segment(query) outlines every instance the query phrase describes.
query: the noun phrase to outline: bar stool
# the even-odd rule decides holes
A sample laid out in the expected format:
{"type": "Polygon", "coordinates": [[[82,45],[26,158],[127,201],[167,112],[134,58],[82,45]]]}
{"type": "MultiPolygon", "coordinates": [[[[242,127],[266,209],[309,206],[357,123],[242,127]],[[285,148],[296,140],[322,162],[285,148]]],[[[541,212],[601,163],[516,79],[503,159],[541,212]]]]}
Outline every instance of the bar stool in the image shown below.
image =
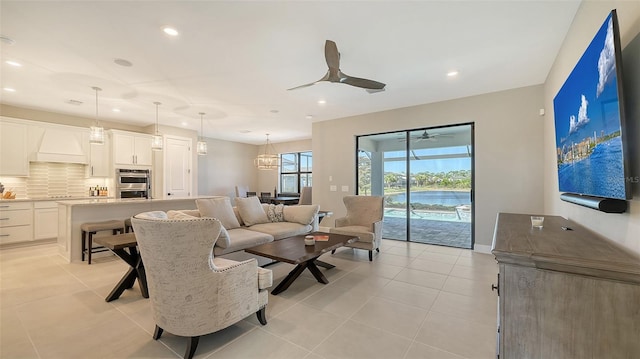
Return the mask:
{"type": "Polygon", "coordinates": [[[133,232],[132,222],[130,217],[126,219],[125,218],[124,223],[125,233],[133,232]]]}
{"type": "Polygon", "coordinates": [[[91,263],[91,259],[92,253],[107,251],[108,249],[102,246],[93,248],[93,237],[97,232],[111,230],[113,235],[120,233],[124,233],[123,221],[119,220],[109,220],[111,221],[97,222],[90,222],[81,224],[82,236],[82,261],[84,261],[86,251],[89,266],[91,263]]]}

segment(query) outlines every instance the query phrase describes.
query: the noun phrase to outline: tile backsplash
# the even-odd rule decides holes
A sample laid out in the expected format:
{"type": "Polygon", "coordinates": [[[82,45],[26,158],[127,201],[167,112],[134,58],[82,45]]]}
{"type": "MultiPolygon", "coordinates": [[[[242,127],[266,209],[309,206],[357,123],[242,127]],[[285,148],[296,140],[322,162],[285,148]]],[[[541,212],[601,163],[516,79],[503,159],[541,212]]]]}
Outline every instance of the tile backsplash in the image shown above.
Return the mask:
{"type": "Polygon", "coordinates": [[[11,190],[16,194],[16,198],[33,198],[56,197],[84,197],[88,196],[88,190],[90,186],[105,186],[105,179],[85,178],[85,165],[77,164],[42,162],[30,162],[29,177],[0,177],[0,181],[4,186],[5,190],[11,190]]]}

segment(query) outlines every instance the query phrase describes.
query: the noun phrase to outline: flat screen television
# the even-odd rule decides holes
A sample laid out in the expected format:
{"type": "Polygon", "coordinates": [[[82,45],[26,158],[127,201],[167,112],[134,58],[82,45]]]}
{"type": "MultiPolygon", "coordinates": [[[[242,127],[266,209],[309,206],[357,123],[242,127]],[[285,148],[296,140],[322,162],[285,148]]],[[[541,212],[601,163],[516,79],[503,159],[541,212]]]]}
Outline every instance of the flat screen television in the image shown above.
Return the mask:
{"type": "Polygon", "coordinates": [[[631,199],[631,188],[627,179],[628,169],[624,122],[625,124],[622,82],[621,50],[616,12],[613,9],[602,25],[553,100],[555,124],[557,168],[560,191],[582,196],[622,200],[631,199]]]}

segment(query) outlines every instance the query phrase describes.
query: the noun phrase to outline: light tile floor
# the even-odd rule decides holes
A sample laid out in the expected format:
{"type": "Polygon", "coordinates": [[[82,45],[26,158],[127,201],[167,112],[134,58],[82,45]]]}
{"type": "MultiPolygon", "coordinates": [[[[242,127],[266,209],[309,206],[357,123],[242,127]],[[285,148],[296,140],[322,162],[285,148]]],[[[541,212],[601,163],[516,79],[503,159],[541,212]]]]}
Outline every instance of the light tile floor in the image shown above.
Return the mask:
{"type": "MultiPolygon", "coordinates": [[[[254,315],[224,330],[202,337],[195,358],[401,358],[495,358],[497,297],[489,288],[496,281],[497,266],[492,256],[462,249],[388,240],[384,240],[379,254],[369,263],[367,251],[344,248],[323,256],[322,260],[335,264],[336,268],[324,271],[330,283],[322,286],[307,271],[286,291],[277,296],[270,295],[267,310],[268,325],[261,326],[254,315]]],[[[107,303],[103,300],[127,269],[126,264],[116,257],[109,255],[98,258],[90,266],[85,263],[68,264],[56,254],[56,244],[0,250],[0,358],[181,358],[186,347],[186,339],[165,332],[159,342],[152,339],[154,325],[148,299],[142,298],[137,285],[123,294],[120,299],[107,303]]],[[[274,271],[274,283],[278,283],[292,268],[290,264],[278,263],[268,267],[274,271]]]]}

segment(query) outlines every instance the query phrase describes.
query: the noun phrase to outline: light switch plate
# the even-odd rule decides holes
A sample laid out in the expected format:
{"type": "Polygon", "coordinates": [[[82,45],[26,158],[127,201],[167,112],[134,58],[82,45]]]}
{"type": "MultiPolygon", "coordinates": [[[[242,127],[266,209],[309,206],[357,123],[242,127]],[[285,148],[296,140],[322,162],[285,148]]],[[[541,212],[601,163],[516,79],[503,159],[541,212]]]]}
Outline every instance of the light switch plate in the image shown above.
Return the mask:
{"type": "Polygon", "coordinates": [[[343,193],[344,192],[348,192],[349,190],[349,186],[345,185],[344,185],[341,187],[343,193]]]}

